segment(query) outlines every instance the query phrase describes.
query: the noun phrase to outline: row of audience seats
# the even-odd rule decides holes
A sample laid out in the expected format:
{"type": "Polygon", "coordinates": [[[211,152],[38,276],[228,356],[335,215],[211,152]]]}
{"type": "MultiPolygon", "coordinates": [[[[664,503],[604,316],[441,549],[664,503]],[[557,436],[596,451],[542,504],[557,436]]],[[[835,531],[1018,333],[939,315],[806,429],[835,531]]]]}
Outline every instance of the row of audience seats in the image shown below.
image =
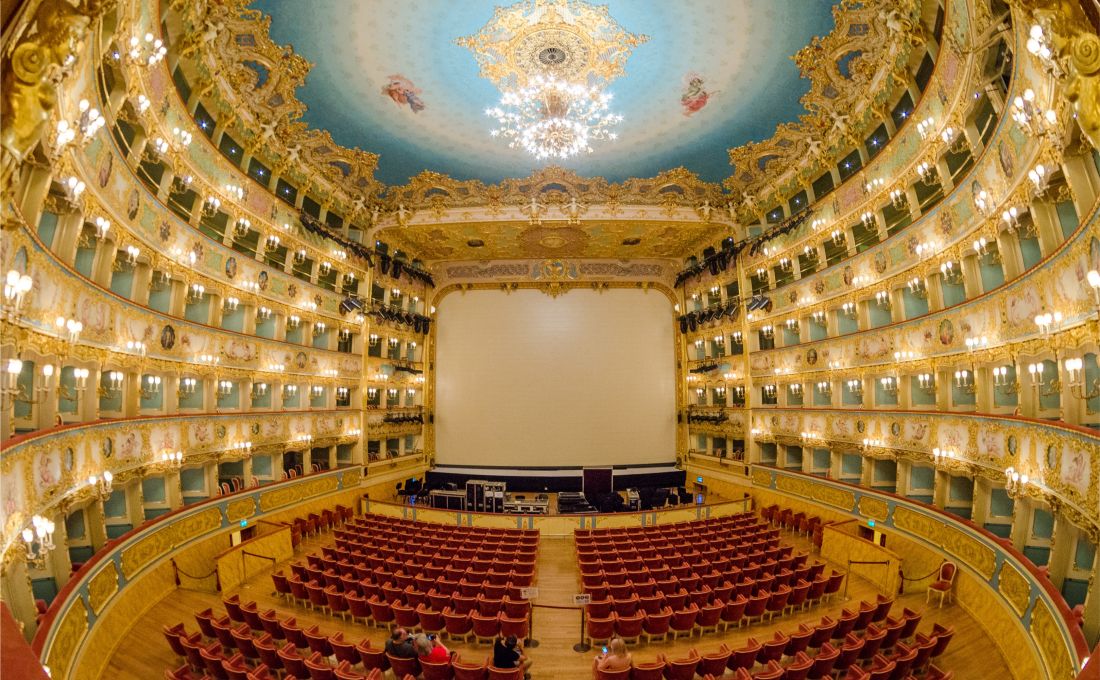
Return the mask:
{"type": "Polygon", "coordinates": [[[832,520],[824,520],[818,516],[773,504],[761,509],[760,513],[762,518],[771,525],[810,538],[814,548],[820,550],[823,538],[823,528],[827,525],[832,524],[832,520]]]}
{"type": "Polygon", "coordinates": [[[381,626],[397,625],[414,630],[489,643],[501,634],[527,638],[531,604],[521,594],[534,582],[538,532],[449,526],[401,520],[412,527],[406,532],[392,530],[393,518],[368,516],[350,521],[335,533],[336,545],[307,556],[307,561],[292,564],[290,577],[281,571],[271,575],[276,592],[290,601],[335,615],[381,626]]]}
{"type": "Polygon", "coordinates": [[[171,648],[183,665],[164,674],[168,680],[197,680],[202,677],[217,680],[262,680],[275,677],[320,680],[372,680],[383,677],[385,671],[392,670],[394,678],[420,678],[427,680],[522,680],[521,669],[499,669],[491,666],[491,657],[482,662],[465,662],[455,652],[447,662],[436,663],[390,656],[380,647],[373,647],[368,638],[354,642],[346,639],[341,631],[326,636],[316,625],[303,630],[294,617],[280,618],[275,609],[259,612],[255,602],[240,602],[238,595],[223,599],[226,615],[218,616],[210,609],[194,613],[200,630],[190,634],[182,623],[164,629],[164,634],[171,648]]]}
{"type": "Polygon", "coordinates": [[[772,591],[764,590],[750,597],[738,593],[725,600],[714,596],[702,603],[691,601],[676,609],[654,598],[637,598],[625,602],[617,600],[593,602],[589,605],[586,634],[590,642],[606,640],[613,636],[621,637],[628,643],[641,641],[643,637],[648,643],[658,638],[666,640],[670,632],[675,640],[682,635],[692,636],[745,625],[793,612],[835,597],[845,576],[843,572],[833,571],[827,578],[823,575],[811,583],[802,579],[792,587],[784,585],[772,591]]]}
{"type": "Polygon", "coordinates": [[[862,602],[855,611],[843,610],[837,621],[825,615],[816,626],[802,624],[789,634],[778,630],[771,639],[761,642],[751,637],[742,648],[730,649],[725,643],[716,651],[700,655],[694,648],[683,658],[673,659],[661,654],[653,663],[639,663],[624,671],[596,671],[596,680],[693,680],[697,675],[706,678],[721,678],[730,670],[738,680],[818,680],[836,675],[849,680],[944,680],[953,677],[950,672],[945,673],[930,663],[946,651],[955,631],[936,624],[927,635],[916,632],[922,613],[904,609],[900,617],[888,616],[892,600],[880,596],[877,602],[862,602]]]}

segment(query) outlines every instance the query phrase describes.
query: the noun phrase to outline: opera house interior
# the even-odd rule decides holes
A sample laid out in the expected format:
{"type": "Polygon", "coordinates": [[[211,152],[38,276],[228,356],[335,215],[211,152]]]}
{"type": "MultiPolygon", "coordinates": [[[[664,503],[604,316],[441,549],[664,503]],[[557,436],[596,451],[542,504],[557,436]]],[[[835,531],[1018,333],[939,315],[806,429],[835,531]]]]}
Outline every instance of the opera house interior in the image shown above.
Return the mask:
{"type": "Polygon", "coordinates": [[[1100,0],[417,0],[7,0],[3,3],[0,144],[0,675],[14,679],[115,680],[843,680],[1100,679],[1100,520],[1100,0]]]}

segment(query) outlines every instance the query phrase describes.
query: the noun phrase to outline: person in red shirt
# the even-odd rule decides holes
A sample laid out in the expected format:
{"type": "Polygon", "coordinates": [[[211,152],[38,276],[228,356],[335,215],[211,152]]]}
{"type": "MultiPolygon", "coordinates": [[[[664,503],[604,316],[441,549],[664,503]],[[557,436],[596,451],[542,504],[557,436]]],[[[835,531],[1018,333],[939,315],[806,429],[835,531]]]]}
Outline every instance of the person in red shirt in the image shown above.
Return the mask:
{"type": "Polygon", "coordinates": [[[414,644],[421,661],[425,661],[437,663],[442,663],[448,661],[450,657],[450,651],[433,635],[430,636],[421,634],[416,636],[414,644]]]}

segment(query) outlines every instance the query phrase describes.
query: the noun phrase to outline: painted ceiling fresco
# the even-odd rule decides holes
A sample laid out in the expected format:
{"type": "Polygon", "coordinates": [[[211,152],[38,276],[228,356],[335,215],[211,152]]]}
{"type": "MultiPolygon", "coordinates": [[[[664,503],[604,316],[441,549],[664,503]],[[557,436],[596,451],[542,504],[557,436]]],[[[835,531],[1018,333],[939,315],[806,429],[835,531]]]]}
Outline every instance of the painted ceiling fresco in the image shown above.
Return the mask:
{"type": "MultiPolygon", "coordinates": [[[[495,183],[507,177],[524,177],[546,164],[489,136],[492,125],[484,110],[499,103],[500,90],[480,75],[476,55],[456,40],[475,34],[492,19],[500,0],[429,0],[354,2],[350,0],[258,0],[250,6],[270,16],[272,39],[289,46],[314,65],[297,95],[308,107],[305,123],[330,131],[336,142],[380,154],[376,178],[388,184],[402,184],[426,168],[455,177],[495,183]]],[[[682,166],[708,181],[717,182],[730,175],[727,148],[770,137],[779,123],[796,120],[803,111],[799,98],[810,88],[789,56],[833,27],[831,0],[694,0],[670,3],[651,0],[610,0],[609,14],[625,31],[647,37],[625,61],[624,73],[606,88],[613,96],[612,109],[624,116],[616,141],[596,143],[593,153],[554,163],[586,175],[621,181],[630,177],[652,177],[662,170],[682,166]]]]}

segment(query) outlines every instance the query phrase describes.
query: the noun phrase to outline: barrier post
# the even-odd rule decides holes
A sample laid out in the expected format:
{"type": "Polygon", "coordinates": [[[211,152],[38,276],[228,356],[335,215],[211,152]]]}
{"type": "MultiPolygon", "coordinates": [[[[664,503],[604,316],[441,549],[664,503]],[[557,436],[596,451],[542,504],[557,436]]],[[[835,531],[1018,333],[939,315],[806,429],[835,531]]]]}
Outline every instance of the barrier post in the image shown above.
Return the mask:
{"type": "Polygon", "coordinates": [[[586,614],[585,607],[580,607],[581,617],[580,640],[573,648],[574,651],[580,653],[588,652],[591,648],[585,639],[585,618],[586,614]]]}

